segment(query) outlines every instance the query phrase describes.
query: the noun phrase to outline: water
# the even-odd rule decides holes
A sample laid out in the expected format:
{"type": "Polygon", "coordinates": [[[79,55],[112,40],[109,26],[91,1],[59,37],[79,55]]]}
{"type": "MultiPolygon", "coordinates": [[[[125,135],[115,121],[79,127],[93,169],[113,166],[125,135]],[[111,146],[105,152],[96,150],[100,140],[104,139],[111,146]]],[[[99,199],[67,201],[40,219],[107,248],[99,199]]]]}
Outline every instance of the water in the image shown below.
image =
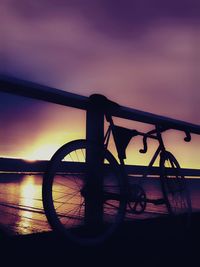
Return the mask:
{"type": "MultiPolygon", "coordinates": [[[[163,197],[160,180],[157,178],[152,178],[154,177],[148,178],[138,178],[132,177],[134,178],[130,178],[135,182],[132,183],[136,183],[141,185],[144,189],[146,193],[147,198],[150,199],[158,199],[163,197]]],[[[192,210],[194,212],[200,211],[200,179],[194,178],[187,178],[189,179],[185,179],[187,186],[189,190],[189,194],[191,198],[192,210]]],[[[148,202],[146,209],[146,211],[150,213],[155,212],[161,214],[169,213],[168,212],[165,205],[156,205],[149,203],[148,202]]]]}
{"type": "Polygon", "coordinates": [[[1,174],[0,179],[0,224],[4,226],[13,233],[20,234],[25,234],[37,232],[43,230],[45,231],[50,229],[43,211],[42,198],[42,191],[41,193],[42,185],[42,175],[31,175],[1,174]]]}
{"type": "MultiPolygon", "coordinates": [[[[25,234],[50,230],[47,220],[44,213],[42,201],[42,175],[36,174],[32,175],[6,174],[0,174],[0,224],[6,227],[10,231],[15,234],[25,234]]],[[[200,211],[200,179],[187,179],[187,181],[191,197],[193,211],[200,211]]],[[[155,178],[142,180],[141,184],[144,188],[147,194],[147,197],[151,199],[162,197],[159,180],[155,178]]],[[[147,208],[145,213],[141,215],[133,215],[127,214],[127,217],[134,219],[141,219],[154,216],[159,216],[166,213],[166,209],[164,205],[156,206],[152,204],[147,204],[147,208]]],[[[135,181],[134,177],[132,181],[135,181]]]]}

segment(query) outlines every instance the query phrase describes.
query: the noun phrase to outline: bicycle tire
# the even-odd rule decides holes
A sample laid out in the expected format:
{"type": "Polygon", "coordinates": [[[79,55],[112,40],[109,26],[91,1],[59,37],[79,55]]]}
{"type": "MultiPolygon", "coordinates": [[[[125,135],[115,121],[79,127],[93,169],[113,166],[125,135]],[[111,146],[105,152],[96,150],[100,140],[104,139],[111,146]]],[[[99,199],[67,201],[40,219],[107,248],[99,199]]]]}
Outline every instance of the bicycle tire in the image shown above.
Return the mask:
{"type": "MultiPolygon", "coordinates": [[[[113,234],[124,219],[126,208],[126,202],[125,193],[126,183],[121,174],[119,165],[111,153],[107,150],[103,149],[84,140],[75,140],[64,145],[54,154],[49,163],[48,169],[44,176],[42,189],[43,203],[45,213],[48,221],[53,230],[77,244],[84,245],[95,245],[103,242],[113,234]],[[85,197],[83,193],[85,185],[87,172],[86,168],[80,171],[71,172],[67,167],[62,170],[63,163],[70,161],[71,163],[75,156],[77,157],[75,164],[80,163],[79,165],[86,162],[84,153],[88,149],[95,149],[96,153],[103,155],[103,159],[106,160],[107,164],[103,164],[103,176],[101,170],[101,175],[103,179],[103,194],[119,194],[119,199],[104,199],[102,204],[103,206],[103,221],[102,228],[96,229],[96,225],[88,227],[85,217],[86,207],[85,197]]],[[[98,175],[99,170],[93,170],[93,175],[98,175]]],[[[93,201],[95,201],[95,196],[93,195],[93,201]]]]}
{"type": "Polygon", "coordinates": [[[166,151],[161,153],[160,158],[161,181],[161,186],[166,205],[169,214],[173,216],[177,215],[181,215],[187,216],[184,218],[187,218],[186,222],[189,222],[190,217],[192,209],[190,196],[185,177],[179,173],[181,169],[178,162],[171,152],[166,151]]]}

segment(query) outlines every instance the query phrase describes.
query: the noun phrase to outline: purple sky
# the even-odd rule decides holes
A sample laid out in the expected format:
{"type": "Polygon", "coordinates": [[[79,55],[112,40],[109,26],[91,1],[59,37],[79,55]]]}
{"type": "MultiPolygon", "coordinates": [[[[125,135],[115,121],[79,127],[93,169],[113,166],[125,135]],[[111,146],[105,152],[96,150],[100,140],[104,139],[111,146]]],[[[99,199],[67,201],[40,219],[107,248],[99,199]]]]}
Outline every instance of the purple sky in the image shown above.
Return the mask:
{"type": "MultiPolygon", "coordinates": [[[[97,92],[102,93],[124,105],[143,110],[191,122],[200,125],[199,105],[200,94],[200,1],[170,1],[151,1],[147,0],[129,1],[86,0],[82,1],[46,0],[37,1],[21,0],[1,0],[0,7],[0,73],[32,81],[88,96],[92,93],[97,92]]],[[[1,117],[5,129],[2,134],[6,145],[13,137],[9,132],[17,127],[24,131],[23,123],[28,115],[36,127],[29,126],[31,136],[36,146],[39,136],[45,136],[44,126],[44,119],[53,125],[58,121],[59,114],[51,117],[51,122],[47,119],[51,106],[39,104],[30,100],[24,100],[14,97],[7,96],[2,94],[1,117]],[[26,110],[26,116],[21,114],[26,110]]],[[[5,145],[3,154],[9,150],[5,145]]],[[[19,141],[20,145],[27,142],[23,141],[19,141]]],[[[46,126],[46,131],[51,129],[46,126]]],[[[60,113],[64,112],[57,108],[60,113]]]]}

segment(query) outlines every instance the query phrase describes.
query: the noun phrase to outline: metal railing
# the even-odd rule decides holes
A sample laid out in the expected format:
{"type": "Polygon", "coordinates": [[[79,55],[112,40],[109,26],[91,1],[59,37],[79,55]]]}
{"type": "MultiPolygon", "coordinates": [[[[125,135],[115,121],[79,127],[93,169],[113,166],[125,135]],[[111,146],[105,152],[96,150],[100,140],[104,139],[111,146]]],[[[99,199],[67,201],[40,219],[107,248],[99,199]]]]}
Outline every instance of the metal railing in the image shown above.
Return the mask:
{"type": "MultiPolygon", "coordinates": [[[[17,79],[0,76],[0,91],[13,94],[31,98],[48,102],[62,105],[76,108],[84,110],[88,110],[89,98],[84,96],[60,90],[50,87],[30,82],[17,79]]],[[[200,125],[197,125],[183,121],[161,116],[147,112],[141,111],[136,109],[119,106],[118,109],[113,110],[112,115],[118,117],[126,119],[133,120],[149,124],[165,126],[166,127],[172,129],[184,131],[188,131],[195,134],[200,134],[200,125]]]]}
{"type": "MultiPolygon", "coordinates": [[[[66,106],[75,108],[83,110],[86,110],[87,114],[86,121],[86,130],[87,138],[91,140],[95,140],[102,143],[104,132],[104,115],[102,111],[98,109],[94,110],[94,105],[92,109],[91,108],[90,101],[89,97],[82,96],[77,94],[71,93],[64,91],[30,82],[8,77],[4,76],[0,76],[0,92],[8,93],[26,97],[66,106]]],[[[200,134],[200,126],[190,123],[146,112],[140,111],[135,109],[129,108],[123,106],[119,106],[110,111],[113,116],[122,118],[141,122],[158,126],[162,126],[168,129],[180,130],[190,134],[200,134]]],[[[183,169],[184,174],[186,175],[189,173],[190,176],[200,176],[199,170],[189,169],[183,169]]],[[[135,166],[129,166],[129,172],[133,171],[134,172],[140,172],[145,169],[145,166],[140,166],[139,168],[135,166]]],[[[3,168],[5,172],[8,165],[4,160],[5,159],[0,159],[0,172],[3,168]]],[[[11,160],[7,169],[11,168],[12,170],[16,163],[17,168],[19,171],[19,161],[15,163],[11,160]]],[[[24,163],[20,165],[23,169],[22,165],[25,166],[31,166],[24,163]]],[[[158,172],[155,167],[153,172],[158,172]]],[[[43,168],[46,163],[43,163],[43,168]]],[[[39,171],[41,168],[39,166],[39,171]]]]}

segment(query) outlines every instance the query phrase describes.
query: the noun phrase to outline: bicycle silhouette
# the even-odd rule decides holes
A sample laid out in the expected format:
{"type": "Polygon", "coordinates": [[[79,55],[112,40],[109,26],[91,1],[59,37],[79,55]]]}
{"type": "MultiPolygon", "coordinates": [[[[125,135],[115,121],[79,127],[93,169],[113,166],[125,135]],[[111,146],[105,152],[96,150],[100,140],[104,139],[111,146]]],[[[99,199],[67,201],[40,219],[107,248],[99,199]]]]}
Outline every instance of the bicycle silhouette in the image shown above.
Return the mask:
{"type": "MultiPolygon", "coordinates": [[[[149,132],[145,133],[115,125],[112,118],[110,110],[118,107],[118,104],[107,99],[106,97],[98,95],[93,95],[90,99],[95,100],[103,111],[106,119],[109,125],[104,137],[104,145],[95,144],[86,140],[74,140],[60,147],[50,160],[47,171],[44,176],[42,189],[44,210],[50,225],[55,230],[72,241],[79,244],[97,244],[103,242],[112,235],[123,221],[127,212],[134,214],[139,214],[144,213],[147,203],[152,203],[156,205],[165,205],[170,215],[184,214],[185,218],[188,218],[191,212],[191,202],[185,179],[180,173],[180,166],[177,160],[170,152],[165,149],[164,143],[161,134],[169,128],[157,126],[149,132]],[[131,139],[136,136],[143,136],[144,148],[139,151],[142,153],[147,153],[147,140],[152,139],[157,140],[159,144],[157,149],[151,160],[147,169],[152,167],[159,156],[160,184],[163,197],[158,199],[148,199],[142,186],[138,184],[132,184],[129,180],[124,161],[126,157],[126,149],[131,139]],[[108,149],[111,135],[112,134],[118,155],[119,163],[108,149]]],[[[185,141],[189,141],[191,135],[186,133],[185,141]]],[[[148,173],[144,173],[143,177],[147,177],[148,173]]]]}

